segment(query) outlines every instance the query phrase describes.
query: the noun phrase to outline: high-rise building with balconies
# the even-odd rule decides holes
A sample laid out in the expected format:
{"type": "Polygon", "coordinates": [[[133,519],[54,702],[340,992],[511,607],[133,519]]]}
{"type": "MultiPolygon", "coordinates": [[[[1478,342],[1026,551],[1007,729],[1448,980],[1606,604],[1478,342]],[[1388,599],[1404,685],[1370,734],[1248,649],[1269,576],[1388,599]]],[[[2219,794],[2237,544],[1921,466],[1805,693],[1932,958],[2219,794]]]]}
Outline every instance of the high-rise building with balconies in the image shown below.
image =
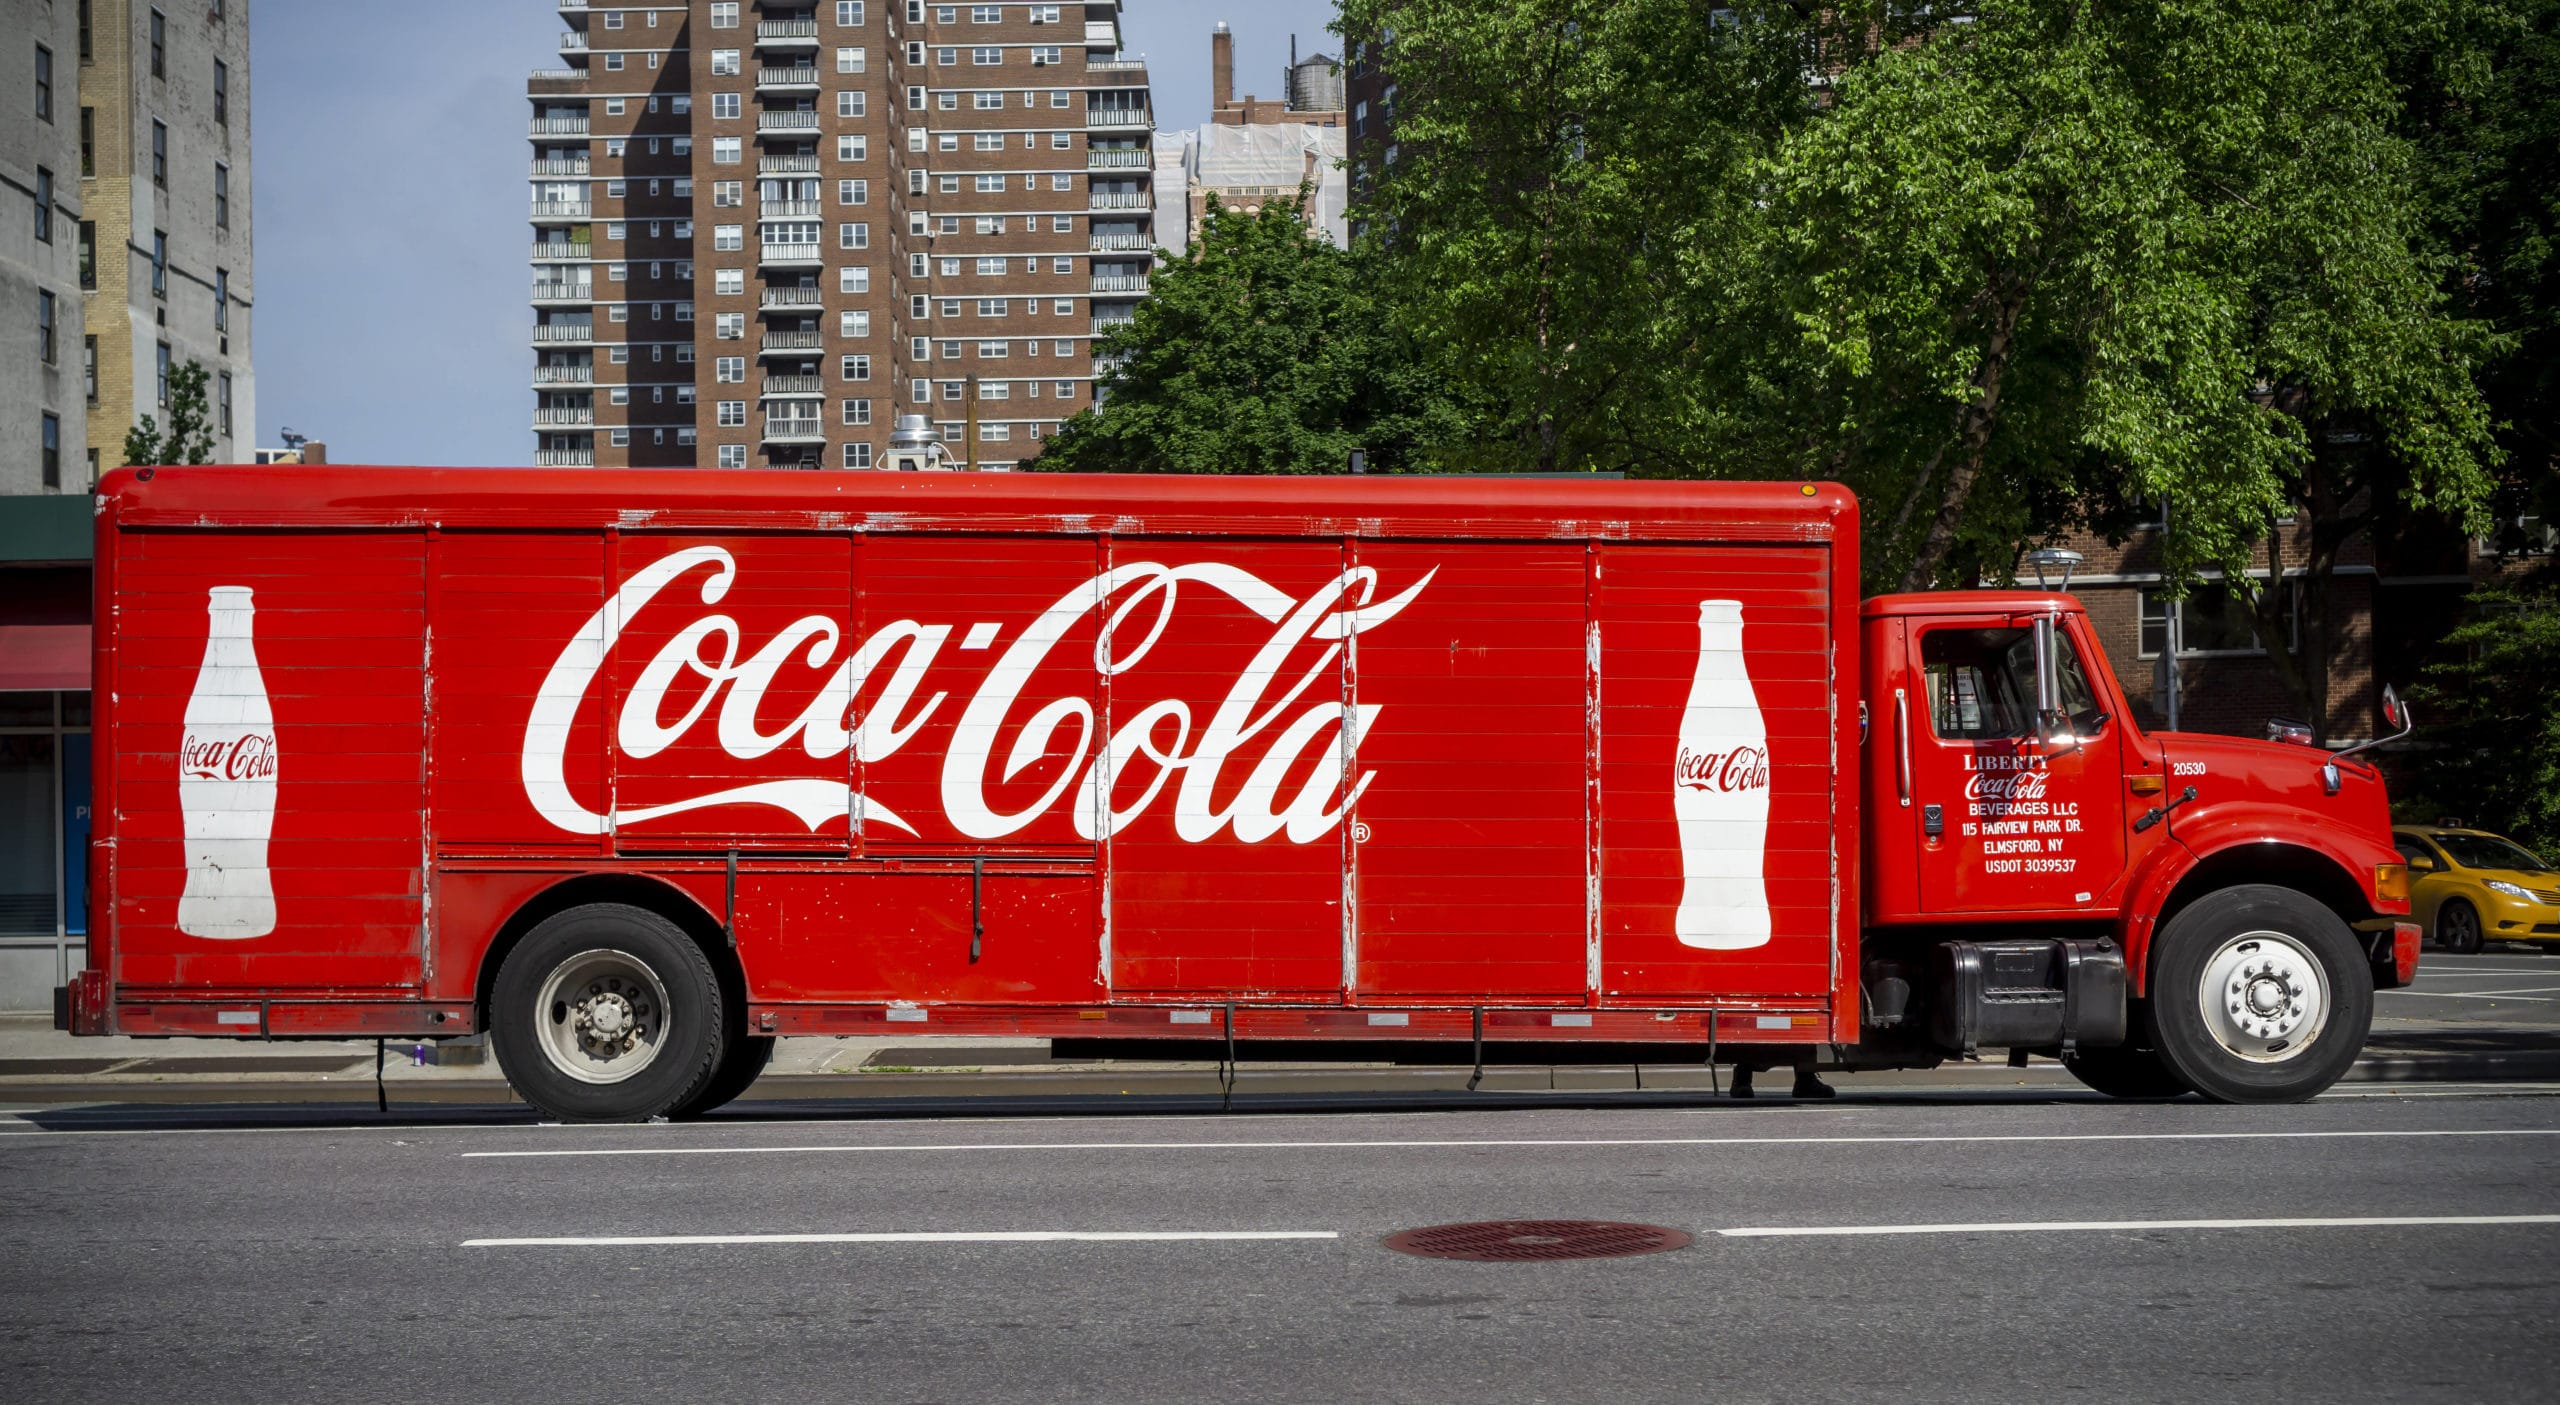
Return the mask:
{"type": "Polygon", "coordinates": [[[537,463],[882,468],[900,414],[929,416],[953,464],[1002,469],[1033,456],[1061,420],[1093,402],[1092,340],[1145,296],[1152,245],[1152,114],[1144,62],[1119,56],[1119,3],[941,5],[914,0],[702,0],[655,6],[559,0],[563,67],[536,71],[529,82],[537,463]]]}

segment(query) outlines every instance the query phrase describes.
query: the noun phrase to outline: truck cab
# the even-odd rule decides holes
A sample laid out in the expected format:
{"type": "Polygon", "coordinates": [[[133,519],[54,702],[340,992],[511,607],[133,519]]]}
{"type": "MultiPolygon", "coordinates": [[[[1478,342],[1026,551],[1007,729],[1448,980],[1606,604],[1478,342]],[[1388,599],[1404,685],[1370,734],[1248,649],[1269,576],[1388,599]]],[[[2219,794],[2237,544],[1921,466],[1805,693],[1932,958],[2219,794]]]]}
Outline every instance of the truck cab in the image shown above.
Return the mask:
{"type": "Polygon", "coordinates": [[[1864,850],[1866,1039],[1881,1048],[1927,1042],[1940,1052],[1968,1057],[1985,1045],[2048,1050],[2102,1091],[2277,1101],[2328,1086],[2362,1048],[2376,989],[2413,978],[2418,929],[2407,921],[2407,875],[2391,840],[2384,780],[2365,760],[2296,743],[2145,730],[2136,723],[2077,597],[2054,591],[1963,591],[1875,597],[1861,609],[1867,820],[1864,850]]]}

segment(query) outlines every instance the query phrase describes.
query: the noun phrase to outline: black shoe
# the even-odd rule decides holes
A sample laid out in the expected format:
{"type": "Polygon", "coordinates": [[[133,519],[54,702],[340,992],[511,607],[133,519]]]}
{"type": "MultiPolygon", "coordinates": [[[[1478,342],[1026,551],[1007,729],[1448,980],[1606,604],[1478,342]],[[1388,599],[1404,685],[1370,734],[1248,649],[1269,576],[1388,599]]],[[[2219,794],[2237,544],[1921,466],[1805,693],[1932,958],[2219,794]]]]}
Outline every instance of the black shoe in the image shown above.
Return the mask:
{"type": "Polygon", "coordinates": [[[1753,1070],[1747,1066],[1738,1065],[1735,1069],[1729,1091],[1729,1096],[1739,1099],[1752,1099],[1756,1097],[1753,1085],[1753,1070]]]}
{"type": "Polygon", "coordinates": [[[1809,1070],[1802,1070],[1795,1074],[1792,1096],[1799,1099],[1829,1099],[1837,1096],[1836,1090],[1819,1078],[1817,1074],[1809,1070]]]}

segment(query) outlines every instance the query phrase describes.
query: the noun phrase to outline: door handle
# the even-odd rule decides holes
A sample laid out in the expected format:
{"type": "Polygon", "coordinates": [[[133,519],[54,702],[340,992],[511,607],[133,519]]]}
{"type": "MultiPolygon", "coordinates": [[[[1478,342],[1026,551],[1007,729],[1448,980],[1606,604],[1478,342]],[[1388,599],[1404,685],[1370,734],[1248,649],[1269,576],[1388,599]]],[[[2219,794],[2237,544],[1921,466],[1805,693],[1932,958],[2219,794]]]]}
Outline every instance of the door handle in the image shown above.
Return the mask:
{"type": "Polygon", "coordinates": [[[1907,690],[1897,687],[1895,694],[1896,743],[1898,792],[1900,805],[1907,808],[1912,802],[1912,766],[1910,750],[1907,690]]]}

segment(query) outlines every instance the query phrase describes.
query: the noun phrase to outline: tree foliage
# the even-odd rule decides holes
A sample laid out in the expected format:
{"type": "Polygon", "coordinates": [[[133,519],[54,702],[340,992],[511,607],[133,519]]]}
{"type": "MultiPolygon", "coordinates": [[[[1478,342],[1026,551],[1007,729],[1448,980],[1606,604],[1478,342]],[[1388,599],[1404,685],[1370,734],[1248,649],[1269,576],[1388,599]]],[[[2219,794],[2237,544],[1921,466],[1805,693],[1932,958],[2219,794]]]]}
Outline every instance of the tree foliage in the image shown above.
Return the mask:
{"type": "Polygon", "coordinates": [[[2469,824],[2504,833],[2547,855],[2560,851],[2560,710],[2551,705],[2560,692],[2560,599],[2548,594],[2493,592],[2472,597],[2471,618],[2443,641],[2452,657],[2432,667],[2412,698],[2428,747],[2417,755],[2420,794],[2413,796],[2411,808],[2439,814],[2449,809],[2469,824]]]}
{"type": "Polygon", "coordinates": [[[1161,264],[1131,324],[1115,329],[1096,346],[1101,404],[1069,419],[1032,467],[1044,470],[1338,474],[1358,448],[1383,472],[1408,467],[1433,444],[1464,432],[1465,416],[1443,390],[1430,364],[1382,313],[1353,256],[1307,230],[1298,199],[1270,199],[1254,214],[1223,206],[1212,196],[1199,236],[1188,251],[1161,264]]]}
{"type": "Polygon", "coordinates": [[[154,417],[146,414],[126,434],[123,460],[130,465],[175,465],[210,463],[214,440],[206,393],[208,372],[199,360],[190,359],[170,372],[170,422],[167,432],[162,434],[154,417]]]}

